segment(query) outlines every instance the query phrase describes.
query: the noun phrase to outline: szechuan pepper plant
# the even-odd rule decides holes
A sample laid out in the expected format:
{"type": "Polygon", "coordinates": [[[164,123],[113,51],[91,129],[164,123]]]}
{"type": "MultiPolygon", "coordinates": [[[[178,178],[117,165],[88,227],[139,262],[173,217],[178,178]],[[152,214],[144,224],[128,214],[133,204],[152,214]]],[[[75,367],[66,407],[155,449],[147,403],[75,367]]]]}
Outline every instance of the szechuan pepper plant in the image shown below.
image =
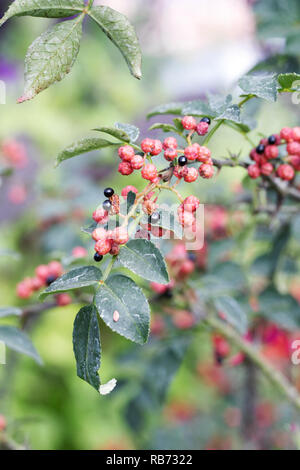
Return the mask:
{"type": "MultiPolygon", "coordinates": [[[[247,438],[253,438],[255,427],[252,419],[257,411],[251,391],[255,375],[259,371],[287,401],[300,411],[300,374],[290,375],[291,358],[298,359],[294,346],[300,338],[300,285],[290,281],[299,272],[300,184],[300,126],[275,128],[269,136],[262,134],[254,118],[264,100],[271,106],[281,97],[299,93],[300,74],[254,72],[243,76],[232,93],[225,96],[210,94],[204,99],[160,105],[150,111],[148,118],[165,117],[149,127],[149,137],[141,138],[138,126],[118,122],[113,127],[102,123],[87,137],[72,143],[59,153],[55,162],[56,168],[74,157],[88,160],[90,152],[111,153],[115,172],[120,174],[124,182],[120,187],[108,182],[87,222],[81,228],[88,244],[92,244],[94,254],[79,244],[66,256],[55,256],[46,264],[38,264],[31,276],[19,280],[15,293],[22,305],[0,308],[0,318],[19,317],[19,328],[6,324],[0,326],[0,340],[13,350],[28,355],[41,364],[42,359],[25,332],[31,321],[45,311],[75,303],[79,305],[73,328],[73,346],[78,376],[102,395],[110,394],[117,386],[117,378],[101,383],[101,365],[105,360],[105,350],[101,345],[104,324],[115,333],[142,347],[133,351],[132,361],[144,363],[138,389],[125,405],[125,420],[137,435],[145,426],[151,410],[162,405],[171,381],[188,351],[197,349],[195,338],[200,331],[208,335],[212,360],[209,368],[199,360],[196,367],[200,378],[224,394],[237,393],[222,375],[222,368],[245,368],[249,374],[249,395],[247,399],[247,438]],[[218,204],[210,204],[209,197],[201,199],[197,190],[207,180],[205,187],[217,192],[220,173],[225,169],[243,172],[242,184],[233,189],[233,204],[228,204],[221,193],[218,204]],[[223,128],[230,128],[243,138],[243,146],[238,154],[227,148],[221,156],[211,151],[211,142],[220,138],[223,128]],[[266,233],[262,251],[248,250],[254,236],[261,232],[266,233]],[[153,131],[160,134],[153,139],[153,131]],[[151,352],[153,344],[159,346],[151,352]]],[[[22,102],[30,99],[68,73],[78,53],[82,24],[85,17],[93,18],[122,52],[134,76],[141,78],[141,57],[137,38],[128,20],[108,7],[93,6],[93,2],[67,0],[51,1],[15,0],[0,24],[14,16],[28,15],[55,18],[75,18],[60,22],[31,45],[26,58],[26,86],[22,102]]],[[[26,165],[25,150],[13,141],[3,141],[0,149],[6,161],[0,176],[8,178],[15,169],[26,165]]],[[[194,412],[186,406],[168,411],[184,419],[194,412]]],[[[14,201],[23,196],[20,188],[10,195],[14,201]]],[[[0,415],[0,432],[6,425],[0,415]]],[[[235,422],[236,415],[229,415],[227,421],[235,422]]]]}

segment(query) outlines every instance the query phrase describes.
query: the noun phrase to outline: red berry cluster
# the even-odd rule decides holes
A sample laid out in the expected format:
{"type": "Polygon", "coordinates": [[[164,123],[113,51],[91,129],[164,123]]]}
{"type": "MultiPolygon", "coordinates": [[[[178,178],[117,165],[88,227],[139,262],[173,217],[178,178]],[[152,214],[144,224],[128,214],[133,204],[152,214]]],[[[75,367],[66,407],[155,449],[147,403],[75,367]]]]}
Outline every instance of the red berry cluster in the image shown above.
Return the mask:
{"type": "MultiPolygon", "coordinates": [[[[27,277],[17,285],[17,296],[23,299],[27,299],[31,297],[33,293],[51,284],[59,277],[63,274],[63,268],[60,262],[56,261],[52,261],[47,265],[40,265],[36,268],[35,273],[35,277],[27,277]]],[[[70,304],[72,300],[68,294],[60,294],[56,296],[57,305],[64,306],[70,304]]]]}
{"type": "MultiPolygon", "coordinates": [[[[141,170],[142,177],[152,183],[158,184],[163,177],[163,172],[158,172],[157,167],[151,161],[147,163],[147,158],[159,155],[164,151],[164,157],[167,161],[172,163],[173,171],[174,176],[189,183],[196,181],[198,177],[198,170],[194,167],[185,166],[189,163],[198,162],[202,164],[199,169],[199,175],[203,178],[209,179],[214,175],[213,162],[211,158],[211,153],[209,149],[196,143],[189,145],[183,149],[179,149],[176,137],[167,137],[162,143],[160,140],[147,138],[141,142],[141,154],[136,154],[132,146],[128,145],[120,147],[118,152],[121,159],[118,170],[123,175],[129,176],[135,170],[141,170]]],[[[190,116],[185,116],[182,120],[182,125],[184,129],[189,131],[189,138],[191,138],[194,132],[203,137],[208,131],[211,120],[207,117],[202,119],[198,124],[194,117],[190,116]]]]}
{"type": "Polygon", "coordinates": [[[251,150],[250,157],[255,163],[248,167],[248,173],[251,178],[255,179],[261,176],[268,176],[272,174],[277,175],[280,179],[288,181],[293,180],[297,171],[300,171],[300,127],[289,128],[285,128],[281,129],[280,133],[272,135],[268,138],[263,138],[257,147],[251,150]],[[282,148],[282,152],[278,152],[280,148],[282,148]]]}
{"type": "Polygon", "coordinates": [[[2,142],[0,150],[4,157],[7,162],[15,168],[20,169],[26,167],[28,163],[28,159],[26,149],[23,145],[15,140],[11,139],[10,140],[6,140],[2,142]]]}
{"type": "MultiPolygon", "coordinates": [[[[107,230],[107,228],[101,227],[97,227],[92,233],[92,237],[95,242],[95,249],[96,253],[94,257],[95,261],[100,262],[105,254],[117,255],[119,252],[119,246],[127,243],[129,239],[128,231],[126,226],[118,226],[111,230],[107,230]]],[[[102,207],[98,208],[93,214],[94,221],[101,225],[107,225],[109,218],[109,216],[119,214],[120,208],[120,202],[119,197],[112,188],[106,188],[103,193],[107,198],[103,203],[102,207]]],[[[126,198],[130,191],[137,192],[136,188],[132,186],[123,189],[122,193],[126,198]]]]}

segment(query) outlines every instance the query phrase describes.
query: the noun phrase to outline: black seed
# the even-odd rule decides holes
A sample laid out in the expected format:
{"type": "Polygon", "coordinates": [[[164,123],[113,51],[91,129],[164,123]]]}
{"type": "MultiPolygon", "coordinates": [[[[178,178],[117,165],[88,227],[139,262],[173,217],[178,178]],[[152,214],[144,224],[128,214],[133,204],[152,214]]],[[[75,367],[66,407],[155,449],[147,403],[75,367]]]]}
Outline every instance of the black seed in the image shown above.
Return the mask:
{"type": "Polygon", "coordinates": [[[103,257],[103,256],[97,253],[95,253],[94,258],[95,261],[98,262],[102,261],[103,257]]]}
{"type": "Polygon", "coordinates": [[[268,141],[270,145],[274,145],[275,144],[277,140],[275,135],[271,135],[268,139],[268,141]]]}
{"type": "Polygon", "coordinates": [[[104,191],[104,196],[107,198],[111,198],[113,196],[114,192],[115,191],[111,188],[106,188],[104,191]]]}
{"type": "Polygon", "coordinates": [[[195,253],[188,253],[188,259],[193,262],[196,262],[197,261],[197,257],[195,253]]]}
{"type": "Polygon", "coordinates": [[[104,210],[109,211],[111,207],[111,203],[108,199],[104,201],[102,207],[103,205],[103,208],[104,210]]]}
{"type": "Polygon", "coordinates": [[[187,159],[185,156],[180,156],[178,159],[178,165],[180,166],[184,166],[186,165],[188,160],[187,159]]]}
{"type": "Polygon", "coordinates": [[[203,117],[200,121],[200,122],[204,122],[210,125],[211,123],[211,119],[208,117],[203,117]]]}
{"type": "Polygon", "coordinates": [[[56,280],[56,277],[52,275],[50,276],[48,276],[46,280],[46,285],[49,286],[56,280]]]}
{"type": "Polygon", "coordinates": [[[158,222],[160,218],[160,214],[157,212],[155,212],[151,215],[149,223],[156,223],[158,222]]]}
{"type": "Polygon", "coordinates": [[[256,152],[259,154],[263,154],[265,150],[265,146],[262,144],[258,145],[256,148],[256,152]]]}

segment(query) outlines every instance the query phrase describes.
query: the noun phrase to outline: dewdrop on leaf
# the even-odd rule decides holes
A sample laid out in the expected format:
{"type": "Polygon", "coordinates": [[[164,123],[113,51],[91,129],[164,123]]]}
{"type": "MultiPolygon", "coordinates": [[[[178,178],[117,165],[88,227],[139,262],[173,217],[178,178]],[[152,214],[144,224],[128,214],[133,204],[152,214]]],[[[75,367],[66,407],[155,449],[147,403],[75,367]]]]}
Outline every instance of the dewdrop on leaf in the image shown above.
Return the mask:
{"type": "Polygon", "coordinates": [[[113,316],[113,320],[114,322],[118,322],[120,315],[118,311],[114,311],[113,316]]]}
{"type": "Polygon", "coordinates": [[[99,393],[102,395],[106,395],[111,393],[114,389],[117,383],[117,380],[114,378],[105,384],[101,385],[99,389],[99,393]]]}

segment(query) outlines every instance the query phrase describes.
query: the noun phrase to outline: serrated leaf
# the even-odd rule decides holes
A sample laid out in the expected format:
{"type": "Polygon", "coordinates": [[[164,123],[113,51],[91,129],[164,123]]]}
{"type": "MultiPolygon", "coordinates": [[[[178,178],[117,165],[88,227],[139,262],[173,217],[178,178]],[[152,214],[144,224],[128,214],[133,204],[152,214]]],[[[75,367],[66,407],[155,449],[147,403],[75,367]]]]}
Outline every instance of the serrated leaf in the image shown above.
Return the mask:
{"type": "Polygon", "coordinates": [[[72,20],[65,21],[56,25],[42,34],[32,43],[27,52],[25,60],[25,87],[24,94],[18,101],[21,103],[31,99],[54,83],[60,81],[70,72],[79,51],[82,32],[82,25],[83,15],[72,20]]]}
{"type": "Polygon", "coordinates": [[[56,18],[69,17],[74,15],[79,12],[82,12],[85,7],[84,1],[82,0],[15,0],[10,6],[5,14],[0,21],[0,26],[6,22],[9,19],[15,16],[30,16],[37,17],[56,18]]]}
{"type": "Polygon", "coordinates": [[[120,130],[124,132],[128,135],[129,138],[131,143],[132,143],[136,142],[140,134],[140,132],[139,128],[131,124],[129,124],[117,122],[116,124],[115,122],[115,127],[120,130]]]}
{"type": "Polygon", "coordinates": [[[129,21],[128,18],[119,12],[107,6],[93,6],[88,12],[89,16],[96,22],[108,37],[119,49],[126,61],[133,76],[139,79],[142,77],[141,67],[142,57],[139,42],[134,28],[129,21]]]}
{"type": "Polygon", "coordinates": [[[164,131],[162,132],[178,132],[178,129],[174,126],[169,124],[163,123],[155,123],[148,129],[151,130],[155,130],[159,129],[164,131]]]}
{"type": "Polygon", "coordinates": [[[236,105],[230,105],[229,107],[225,109],[223,113],[216,117],[216,120],[227,120],[233,122],[237,124],[241,124],[241,119],[240,108],[236,105]]]}
{"type": "Polygon", "coordinates": [[[97,284],[101,280],[102,276],[101,270],[93,266],[86,266],[72,269],[67,273],[63,275],[55,281],[39,296],[43,299],[49,295],[74,289],[78,289],[84,287],[91,286],[97,284]]]}
{"type": "Polygon", "coordinates": [[[136,285],[132,279],[122,275],[113,275],[107,279],[103,285],[101,285],[95,296],[95,303],[100,316],[109,328],[130,340],[142,345],[147,341],[149,333],[150,313],[148,302],[140,288],[136,285]],[[118,312],[119,316],[118,320],[114,322],[114,312],[118,312]]]}
{"type": "Polygon", "coordinates": [[[276,74],[249,74],[242,77],[239,81],[239,86],[244,92],[248,94],[255,95],[260,98],[268,101],[275,102],[277,99],[277,93],[278,87],[276,74]]]}
{"type": "Polygon", "coordinates": [[[158,115],[164,115],[168,114],[181,115],[182,113],[182,109],[185,104],[186,103],[178,102],[174,102],[172,103],[164,104],[156,107],[151,110],[147,115],[148,118],[158,115]]]}
{"type": "Polygon", "coordinates": [[[247,324],[248,326],[247,316],[244,310],[234,298],[227,296],[222,296],[215,299],[214,302],[216,309],[220,312],[225,316],[225,320],[230,324],[243,335],[247,332],[247,324]]]}
{"type": "Polygon", "coordinates": [[[101,355],[100,329],[99,327],[97,310],[94,305],[90,305],[82,308],[78,313],[75,319],[73,331],[73,348],[77,366],[77,375],[91,385],[99,392],[100,380],[98,372],[100,367],[101,355]]]}
{"type": "Polygon", "coordinates": [[[22,331],[17,328],[12,326],[8,326],[4,325],[5,326],[0,326],[0,341],[3,341],[7,347],[19,353],[29,356],[35,360],[38,364],[42,364],[42,360],[39,355],[28,336],[22,331]]]}
{"type": "Polygon", "coordinates": [[[20,308],[12,307],[0,307],[0,318],[11,316],[19,316],[22,314],[22,310],[20,308]]]}
{"type": "Polygon", "coordinates": [[[268,287],[259,297],[259,307],[261,315],[265,317],[271,321],[276,323],[280,325],[284,328],[293,331],[300,328],[300,310],[298,302],[290,295],[281,295],[274,287],[268,287]]]}
{"type": "Polygon", "coordinates": [[[284,89],[290,90],[293,89],[299,90],[300,86],[300,74],[294,73],[288,73],[284,74],[280,74],[278,77],[278,82],[280,86],[284,89]],[[298,82],[296,88],[295,87],[294,82],[298,82]]]}
{"type": "Polygon", "coordinates": [[[191,101],[184,104],[182,108],[182,114],[184,115],[203,116],[207,116],[211,118],[215,117],[215,113],[212,110],[207,102],[202,100],[194,100],[196,101],[191,101]]]}
{"type": "Polygon", "coordinates": [[[117,144],[104,139],[96,138],[86,138],[72,144],[60,152],[56,160],[56,166],[57,166],[64,161],[82,154],[101,149],[116,146],[117,144]]]}
{"type": "Polygon", "coordinates": [[[118,261],[126,268],[145,279],[162,284],[166,284],[169,282],[169,278],[165,262],[161,253],[157,247],[150,241],[142,239],[137,239],[135,240],[131,240],[124,246],[120,250],[118,257],[118,261]]]}
{"type": "Polygon", "coordinates": [[[93,130],[105,133],[110,135],[122,141],[130,142],[130,138],[126,132],[122,130],[114,128],[104,127],[94,128],[93,130]]]}

